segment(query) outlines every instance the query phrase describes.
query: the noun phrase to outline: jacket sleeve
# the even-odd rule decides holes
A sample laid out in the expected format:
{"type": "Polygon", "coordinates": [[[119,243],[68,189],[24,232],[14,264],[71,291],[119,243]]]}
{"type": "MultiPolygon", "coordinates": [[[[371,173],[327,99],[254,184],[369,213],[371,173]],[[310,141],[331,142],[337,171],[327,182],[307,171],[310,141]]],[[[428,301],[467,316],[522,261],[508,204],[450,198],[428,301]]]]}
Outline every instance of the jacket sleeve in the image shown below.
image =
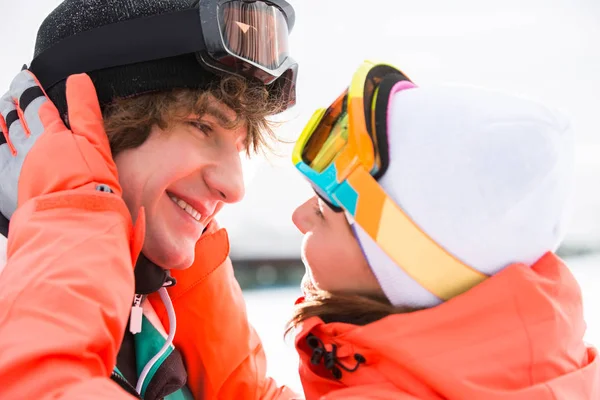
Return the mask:
{"type": "MultiPolygon", "coordinates": [[[[228,256],[229,246],[226,230],[218,228],[213,222],[196,246],[196,261],[188,270],[172,272],[178,284],[169,289],[177,317],[177,329],[175,337],[175,345],[183,354],[188,374],[188,384],[196,399],[290,399],[301,398],[287,388],[278,386],[272,379],[266,377],[266,357],[259,337],[248,321],[245,304],[241,289],[235,278],[231,261],[228,256]]],[[[168,327],[168,319],[160,300],[150,298],[163,324],[168,327]]]]}
{"type": "Polygon", "coordinates": [[[137,257],[143,235],[143,220],[134,232],[130,215],[122,199],[111,193],[87,192],[80,189],[55,193],[30,200],[20,207],[11,220],[7,249],[7,263],[0,277],[0,399],[124,399],[133,398],[109,379],[123,335],[134,291],[133,256],[137,257]]]}

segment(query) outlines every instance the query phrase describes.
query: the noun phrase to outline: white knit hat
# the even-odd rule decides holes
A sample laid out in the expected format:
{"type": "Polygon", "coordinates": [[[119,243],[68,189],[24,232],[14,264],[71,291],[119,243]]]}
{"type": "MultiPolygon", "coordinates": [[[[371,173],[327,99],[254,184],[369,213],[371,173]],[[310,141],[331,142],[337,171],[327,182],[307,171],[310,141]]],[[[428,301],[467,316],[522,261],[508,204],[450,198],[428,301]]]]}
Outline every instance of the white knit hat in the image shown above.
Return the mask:
{"type": "MultiPolygon", "coordinates": [[[[503,94],[470,87],[441,86],[415,88],[392,92],[388,108],[388,140],[390,159],[388,170],[379,182],[386,192],[421,229],[443,248],[465,264],[488,275],[493,275],[512,263],[532,264],[548,251],[555,251],[564,236],[572,189],[574,161],[573,136],[567,119],[535,102],[503,94]]],[[[389,258],[358,225],[352,225],[372,269],[389,300],[395,305],[423,308],[441,304],[441,300],[421,286],[389,258]]],[[[398,242],[399,247],[411,244],[398,242]]]]}

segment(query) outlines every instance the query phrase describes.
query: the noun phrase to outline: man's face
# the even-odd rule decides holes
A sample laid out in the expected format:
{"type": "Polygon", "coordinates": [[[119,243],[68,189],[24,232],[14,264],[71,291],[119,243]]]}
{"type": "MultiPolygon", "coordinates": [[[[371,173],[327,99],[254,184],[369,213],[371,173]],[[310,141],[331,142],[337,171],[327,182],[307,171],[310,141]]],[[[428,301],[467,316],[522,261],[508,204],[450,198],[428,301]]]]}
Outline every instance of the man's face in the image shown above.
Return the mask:
{"type": "Polygon", "coordinates": [[[205,227],[224,203],[239,202],[245,196],[240,154],[244,150],[247,132],[246,124],[241,124],[233,130],[224,128],[221,120],[235,120],[236,114],[223,103],[214,100],[206,114],[200,117],[191,114],[188,120],[172,124],[166,131],[154,126],[146,141],[139,147],[123,151],[115,157],[124,199],[135,220],[141,207],[145,207],[146,231],[143,254],[158,265],[170,269],[184,269],[190,266],[194,259],[194,248],[205,227]]]}

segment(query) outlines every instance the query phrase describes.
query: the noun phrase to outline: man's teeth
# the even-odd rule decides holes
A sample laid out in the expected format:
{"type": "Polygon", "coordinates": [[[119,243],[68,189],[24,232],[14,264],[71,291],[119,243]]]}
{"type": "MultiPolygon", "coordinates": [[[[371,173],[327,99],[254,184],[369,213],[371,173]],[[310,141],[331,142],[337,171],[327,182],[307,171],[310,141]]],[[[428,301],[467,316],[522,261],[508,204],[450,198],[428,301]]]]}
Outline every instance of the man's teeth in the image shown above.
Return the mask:
{"type": "Polygon", "coordinates": [[[200,222],[201,216],[202,218],[201,214],[190,205],[181,199],[178,198],[174,196],[170,196],[171,200],[196,220],[200,222]]]}

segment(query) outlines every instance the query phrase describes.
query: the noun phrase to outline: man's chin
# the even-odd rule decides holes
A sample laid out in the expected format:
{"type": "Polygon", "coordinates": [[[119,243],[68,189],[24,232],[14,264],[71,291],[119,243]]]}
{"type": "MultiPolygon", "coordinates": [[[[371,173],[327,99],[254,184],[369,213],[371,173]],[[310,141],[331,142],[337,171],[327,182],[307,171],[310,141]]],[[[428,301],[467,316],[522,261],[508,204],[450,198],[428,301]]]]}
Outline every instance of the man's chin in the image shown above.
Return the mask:
{"type": "Polygon", "coordinates": [[[173,266],[167,269],[174,270],[183,270],[187,269],[191,267],[193,263],[193,258],[191,261],[183,263],[173,264],[173,266]]]}
{"type": "Polygon", "coordinates": [[[175,254],[171,251],[166,256],[165,264],[167,267],[167,269],[178,270],[184,270],[188,268],[193,264],[195,257],[194,251],[182,251],[175,254]]]}
{"type": "Polygon", "coordinates": [[[195,246],[190,249],[175,251],[179,246],[168,246],[168,249],[163,249],[157,246],[144,246],[143,253],[152,262],[164,269],[175,270],[183,270],[188,268],[193,264],[195,256],[194,250],[195,246]]]}

